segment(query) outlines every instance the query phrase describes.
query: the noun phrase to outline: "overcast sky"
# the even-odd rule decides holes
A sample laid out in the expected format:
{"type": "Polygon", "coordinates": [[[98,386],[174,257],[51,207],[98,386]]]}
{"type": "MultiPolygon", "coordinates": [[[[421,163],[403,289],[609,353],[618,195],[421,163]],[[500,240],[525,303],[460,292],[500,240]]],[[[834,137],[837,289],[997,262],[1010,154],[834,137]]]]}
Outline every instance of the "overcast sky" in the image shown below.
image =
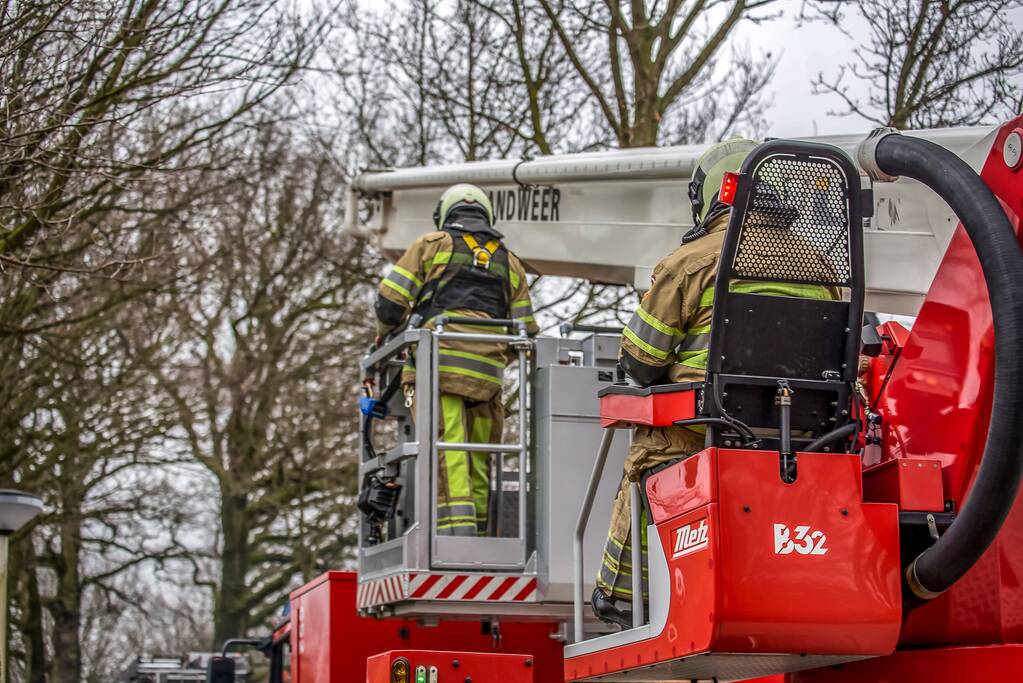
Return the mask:
{"type": "MultiPolygon", "coordinates": [[[[782,55],[769,90],[773,93],[773,107],[768,114],[769,124],[767,135],[781,137],[865,132],[876,125],[858,116],[828,116],[829,111],[844,110],[844,103],[834,95],[812,95],[811,84],[819,72],[823,72],[826,78],[833,78],[839,72],[839,66],[855,59],[852,51],[856,43],[869,39],[865,23],[850,11],[843,27],[849,36],[834,26],[819,22],[805,23],[799,27],[796,17],[800,3],[794,0],[785,3],[783,18],[756,25],[746,22],[735,33],[738,44],[748,44],[755,50],[771,50],[782,55]]],[[[1023,23],[1023,9],[1012,12],[1016,25],[1023,23]]],[[[865,93],[862,85],[850,80],[850,86],[865,93]]]]}
{"type": "MultiPolygon", "coordinates": [[[[768,115],[769,124],[768,135],[778,137],[820,135],[856,132],[870,128],[874,125],[859,116],[852,115],[845,117],[829,116],[827,112],[842,109],[842,102],[836,96],[812,94],[811,83],[821,71],[826,78],[838,73],[839,66],[851,60],[854,41],[833,25],[817,22],[799,24],[795,16],[798,10],[799,2],[787,2],[783,18],[758,25],[746,22],[734,34],[738,44],[749,44],[754,51],[770,50],[781,57],[769,89],[772,93],[773,106],[768,115]]],[[[862,30],[862,22],[847,20],[845,29],[855,35],[862,30]]]]}

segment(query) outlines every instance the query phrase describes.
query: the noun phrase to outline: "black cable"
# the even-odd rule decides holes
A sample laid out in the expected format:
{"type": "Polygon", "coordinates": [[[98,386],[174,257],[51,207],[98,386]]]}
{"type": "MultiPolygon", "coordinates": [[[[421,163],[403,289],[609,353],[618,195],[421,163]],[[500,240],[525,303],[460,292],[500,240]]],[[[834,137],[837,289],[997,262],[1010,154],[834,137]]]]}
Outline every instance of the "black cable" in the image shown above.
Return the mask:
{"type": "Polygon", "coordinates": [[[671,423],[677,426],[692,426],[700,424],[712,424],[716,426],[725,427],[734,431],[738,431],[741,437],[748,437],[743,443],[744,447],[758,440],[752,429],[740,421],[731,422],[721,417],[691,417],[683,420],[676,420],[671,423]]]}
{"type": "Polygon", "coordinates": [[[830,431],[798,450],[804,452],[818,452],[823,446],[856,433],[858,429],[858,423],[852,422],[843,426],[830,431]]]}
{"type": "Polygon", "coordinates": [[[751,428],[745,424],[733,417],[727,412],[722,403],[721,398],[718,393],[718,387],[715,383],[712,387],[712,396],[717,410],[725,421],[732,425],[733,430],[740,431],[744,430],[750,437],[750,441],[756,441],[757,439],[751,428]]]}
{"type": "Polygon", "coordinates": [[[853,405],[854,409],[853,422],[855,429],[852,435],[852,442],[854,445],[857,441],[861,430],[863,420],[865,416],[865,412],[861,403],[860,397],[854,385],[851,392],[853,397],[853,405]]]}
{"type": "Polygon", "coordinates": [[[512,179],[520,188],[531,189],[533,186],[529,184],[525,183],[518,179],[517,174],[520,165],[533,160],[528,155],[524,155],[513,167],[511,173],[512,179]]]}
{"type": "Polygon", "coordinates": [[[886,389],[893,374],[895,368],[901,356],[902,349],[900,346],[893,355],[884,379],[873,400],[872,405],[877,406],[886,389]]]}
{"type": "Polygon", "coordinates": [[[995,337],[993,402],[985,447],[976,479],[959,515],[937,542],[915,558],[905,572],[908,585],[917,597],[930,600],[949,588],[971,568],[994,541],[1016,499],[1023,469],[1023,353],[1023,251],[998,199],[967,163],[951,152],[926,140],[900,135],[888,135],[876,142],[875,161],[880,170],[888,175],[913,177],[936,192],[960,218],[978,256],[989,296],[995,337]]]}
{"type": "Polygon", "coordinates": [[[399,368],[394,376],[381,395],[379,399],[380,402],[385,405],[389,403],[401,385],[402,372],[399,368]]]}

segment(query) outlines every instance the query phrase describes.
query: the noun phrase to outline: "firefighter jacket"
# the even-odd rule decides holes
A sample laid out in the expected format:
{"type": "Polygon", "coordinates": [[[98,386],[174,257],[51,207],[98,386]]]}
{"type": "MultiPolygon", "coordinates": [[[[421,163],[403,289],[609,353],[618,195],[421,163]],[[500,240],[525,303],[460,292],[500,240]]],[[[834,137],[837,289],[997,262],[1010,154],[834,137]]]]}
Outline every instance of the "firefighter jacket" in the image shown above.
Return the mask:
{"type": "MultiPolygon", "coordinates": [[[[434,329],[436,317],[440,315],[489,319],[508,318],[525,323],[530,334],[538,333],[523,265],[519,259],[490,234],[474,234],[450,229],[424,234],[411,245],[380,284],[375,308],[378,320],[378,333],[382,336],[400,327],[413,313],[422,316],[422,328],[434,329]],[[479,265],[480,248],[486,250],[487,267],[479,265]]],[[[456,340],[443,340],[439,347],[440,392],[459,395],[475,401],[489,401],[500,392],[508,356],[506,345],[456,340]]],[[[502,328],[448,323],[444,331],[474,333],[503,333],[502,328]]],[[[404,371],[403,383],[413,383],[415,375],[414,359],[410,359],[404,371]]]]}
{"type": "MultiPolygon", "coordinates": [[[[729,217],[727,212],[711,222],[706,236],[681,246],[656,266],[651,277],[651,286],[623,332],[621,354],[627,354],[644,369],[661,369],[649,375],[663,377],[655,382],[695,382],[705,380],[710,338],[715,279],[729,217]]],[[[729,291],[820,299],[834,299],[839,296],[837,290],[817,285],[769,282],[735,281],[730,284],[729,291]]],[[[622,358],[626,368],[636,365],[622,358]]],[[[765,254],[764,258],[777,258],[776,254],[765,254]]]]}

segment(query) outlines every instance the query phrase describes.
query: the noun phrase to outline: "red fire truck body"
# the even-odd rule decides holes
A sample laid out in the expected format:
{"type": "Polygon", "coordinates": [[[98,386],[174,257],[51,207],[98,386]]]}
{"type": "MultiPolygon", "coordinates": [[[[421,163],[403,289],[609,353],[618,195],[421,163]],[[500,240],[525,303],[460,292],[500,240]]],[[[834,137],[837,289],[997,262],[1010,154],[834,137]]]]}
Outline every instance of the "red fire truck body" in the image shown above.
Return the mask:
{"type": "MultiPolygon", "coordinates": [[[[1023,677],[1023,506],[1017,497],[995,538],[970,568],[947,589],[928,595],[925,586],[909,586],[920,550],[906,531],[913,519],[922,524],[925,547],[945,538],[963,515],[982,469],[992,414],[1001,405],[996,391],[1021,391],[996,382],[996,337],[987,272],[962,224],[954,232],[910,331],[894,321],[878,326],[882,346],[861,377],[872,414],[857,424],[858,447],[850,453],[796,452],[798,479],[779,477],[779,450],[711,447],[647,478],[643,489],[650,514],[650,604],[644,631],[606,635],[567,646],[566,620],[519,612],[496,620],[492,607],[462,603],[458,618],[356,614],[356,576],[332,571],[291,594],[292,620],[278,635],[291,640],[291,683],[389,683],[625,681],[740,680],[767,673],[772,683],[933,683],[940,680],[1013,681],[1023,677]],[[472,608],[489,624],[489,631],[472,619],[472,608]]],[[[1023,187],[1019,150],[1023,124],[1022,116],[997,130],[979,176],[1001,204],[1020,245],[1023,187]]],[[[692,416],[700,401],[677,394],[652,394],[640,400],[611,397],[601,406],[602,423],[665,424],[692,416]]],[[[467,579],[431,578],[446,599],[467,579]]],[[[396,580],[396,599],[410,600],[407,574],[396,580]]],[[[543,591],[543,583],[515,583],[516,590],[543,591]]],[[[1023,272],[1007,275],[1023,283],[1023,272]]]]}

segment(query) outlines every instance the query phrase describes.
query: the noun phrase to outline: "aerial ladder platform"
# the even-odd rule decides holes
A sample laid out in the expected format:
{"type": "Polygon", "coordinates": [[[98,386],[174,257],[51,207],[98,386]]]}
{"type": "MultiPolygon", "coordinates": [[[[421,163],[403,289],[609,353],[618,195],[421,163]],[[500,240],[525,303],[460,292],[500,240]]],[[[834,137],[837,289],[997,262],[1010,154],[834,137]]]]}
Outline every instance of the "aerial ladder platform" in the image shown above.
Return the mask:
{"type": "MultiPolygon", "coordinates": [[[[429,328],[406,328],[366,355],[361,366],[378,391],[364,414],[360,481],[381,514],[360,516],[356,589],[344,611],[317,607],[317,586],[294,592],[289,644],[300,660],[331,657],[318,633],[357,630],[366,618],[435,627],[484,621],[495,642],[513,625],[535,630],[538,640],[564,643],[560,669],[514,658],[515,681],[663,681],[772,679],[791,683],[930,682],[942,670],[968,681],[1023,665],[1023,542],[1023,509],[1017,504],[1023,423],[1023,293],[1021,117],[1002,126],[767,141],[746,160],[739,174],[717,282],[708,372],[705,382],[644,388],[631,386],[616,368],[620,328],[572,326],[532,337],[508,321],[471,334],[449,331],[455,321],[441,317],[429,328]],[[474,447],[438,440],[438,343],[446,337],[503,344],[516,360],[507,377],[511,418],[506,443],[485,446],[492,459],[491,526],[486,536],[459,539],[436,534],[437,454],[474,447]],[[588,604],[632,427],[677,424],[706,430],[706,449],[630,484],[633,539],[645,530],[649,553],[630,558],[648,574],[647,601],[641,583],[633,584],[633,628],[618,631],[592,618],[588,604]],[[825,302],[741,293],[728,287],[733,280],[804,282],[827,286],[839,294],[825,302]],[[408,353],[416,358],[415,405],[390,391],[408,353]],[[789,236],[781,241],[765,225],[772,192],[784,196],[789,236]],[[334,626],[301,631],[310,613],[334,626]]],[[[645,288],[654,266],[691,226],[686,184],[703,145],[594,153],[375,172],[358,176],[349,190],[345,227],[395,257],[425,231],[439,194],[453,182],[472,182],[490,193],[505,240],[533,273],[645,288]]],[[[449,647],[416,653],[383,639],[368,681],[451,681],[469,640],[452,636],[449,647]]],[[[488,661],[472,656],[474,672],[488,661]]]]}

